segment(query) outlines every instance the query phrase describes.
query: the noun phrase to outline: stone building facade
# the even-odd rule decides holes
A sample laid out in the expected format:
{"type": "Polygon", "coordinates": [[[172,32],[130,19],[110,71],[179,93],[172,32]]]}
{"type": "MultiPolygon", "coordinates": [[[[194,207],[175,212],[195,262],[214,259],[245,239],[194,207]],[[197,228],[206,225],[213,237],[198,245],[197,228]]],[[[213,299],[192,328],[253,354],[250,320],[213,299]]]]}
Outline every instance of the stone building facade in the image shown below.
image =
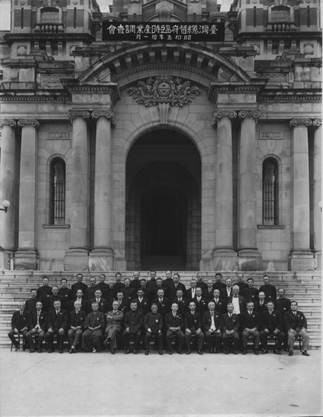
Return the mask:
{"type": "Polygon", "coordinates": [[[234,0],[229,12],[223,12],[215,0],[114,0],[109,13],[102,13],[95,0],[12,0],[11,30],[0,34],[1,63],[0,106],[1,131],[0,200],[10,200],[11,206],[7,213],[0,212],[0,237],[2,268],[57,270],[118,270],[175,268],[179,270],[307,270],[320,268],[321,238],[321,43],[319,0],[234,0]],[[157,40],[152,42],[105,41],[102,37],[102,25],[104,21],[134,22],[225,22],[224,42],[201,42],[157,40]]]}

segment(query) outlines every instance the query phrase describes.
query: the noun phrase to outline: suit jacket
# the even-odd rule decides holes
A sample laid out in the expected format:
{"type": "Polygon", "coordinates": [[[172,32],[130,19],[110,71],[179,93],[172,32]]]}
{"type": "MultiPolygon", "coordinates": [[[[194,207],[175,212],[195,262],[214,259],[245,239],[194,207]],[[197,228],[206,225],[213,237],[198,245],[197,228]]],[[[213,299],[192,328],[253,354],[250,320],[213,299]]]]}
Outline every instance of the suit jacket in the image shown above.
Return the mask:
{"type": "MultiPolygon", "coordinates": [[[[205,311],[202,321],[203,331],[205,332],[209,331],[210,328],[212,323],[212,319],[211,316],[210,311],[205,311]]],[[[221,329],[222,322],[221,319],[221,314],[217,313],[219,312],[214,311],[214,322],[216,329],[216,330],[221,329]]]]}
{"type": "Polygon", "coordinates": [[[183,298],[179,302],[178,298],[176,298],[172,301],[175,302],[178,304],[178,311],[181,316],[184,317],[187,311],[187,303],[185,299],[183,298]]]}
{"type": "Polygon", "coordinates": [[[183,297],[186,297],[186,288],[184,284],[180,282],[179,282],[176,287],[173,281],[169,283],[168,292],[168,298],[170,299],[172,299],[176,298],[176,291],[178,290],[182,290],[183,294],[183,297]]]}
{"type": "Polygon", "coordinates": [[[94,328],[95,327],[100,326],[100,329],[103,329],[104,327],[105,322],[104,313],[103,313],[99,311],[95,312],[91,311],[86,317],[84,325],[84,329],[86,329],[90,327],[94,328]]]}
{"type": "Polygon", "coordinates": [[[190,312],[185,313],[184,324],[185,329],[188,329],[192,331],[196,331],[197,329],[202,328],[202,322],[201,317],[197,311],[193,314],[190,312]]]}
{"type": "Polygon", "coordinates": [[[158,308],[158,312],[164,317],[166,313],[168,313],[170,310],[170,303],[168,299],[164,297],[163,300],[164,301],[161,301],[157,298],[158,299],[154,300],[154,303],[156,303],[158,308]]]}
{"type": "Polygon", "coordinates": [[[37,289],[37,298],[43,303],[43,307],[45,310],[49,308],[50,302],[50,298],[52,294],[52,287],[43,285],[45,286],[42,286],[37,289]]]}
{"type": "MultiPolygon", "coordinates": [[[[87,299],[83,296],[81,300],[82,300],[81,303],[81,308],[86,314],[90,312],[91,310],[90,304],[89,303],[87,299]]],[[[71,303],[71,304],[74,310],[74,302],[78,300],[75,298],[74,298],[71,303]]]]}
{"type": "Polygon", "coordinates": [[[263,291],[265,294],[267,302],[268,301],[275,301],[276,299],[276,290],[275,286],[274,286],[270,284],[266,284],[268,285],[263,285],[259,288],[259,292],[263,291]]]}
{"type": "Polygon", "coordinates": [[[143,316],[141,312],[137,310],[135,311],[129,310],[125,315],[124,322],[124,326],[125,328],[129,327],[130,331],[130,333],[136,333],[140,330],[143,325],[143,316]]]}
{"type": "Polygon", "coordinates": [[[123,312],[124,313],[129,310],[129,304],[124,298],[122,302],[120,303],[122,304],[119,304],[118,310],[123,312]]]}
{"type": "Polygon", "coordinates": [[[206,297],[207,293],[207,284],[201,280],[199,281],[197,281],[197,285],[196,286],[202,289],[202,296],[205,297],[206,297]]]}
{"type": "Polygon", "coordinates": [[[11,321],[11,328],[20,330],[24,328],[28,328],[28,319],[25,313],[21,314],[19,310],[13,313],[11,321]]]}
{"type": "Polygon", "coordinates": [[[67,329],[68,319],[66,312],[63,310],[61,310],[56,314],[55,310],[51,310],[48,316],[48,328],[52,328],[54,332],[58,331],[58,329],[62,328],[65,330],[67,329]]]}
{"type": "Polygon", "coordinates": [[[246,298],[248,288],[249,288],[248,284],[246,282],[242,282],[240,281],[235,284],[236,285],[240,286],[239,287],[239,294],[245,298],[246,298]]]}
{"type": "Polygon", "coordinates": [[[73,284],[72,283],[71,289],[72,293],[72,297],[73,299],[76,295],[77,290],[81,289],[83,292],[83,297],[87,297],[87,288],[88,288],[86,284],[82,282],[77,282],[73,284]]]}
{"type": "Polygon", "coordinates": [[[225,288],[223,290],[223,298],[226,304],[230,301],[227,300],[230,299],[232,296],[232,287],[228,287],[230,288],[229,295],[228,293],[226,285],[225,288]]]}
{"type": "Polygon", "coordinates": [[[216,281],[213,286],[215,288],[213,289],[218,289],[220,292],[220,297],[223,297],[224,295],[225,290],[226,288],[226,284],[225,284],[221,281],[216,281]]]}
{"type": "Polygon", "coordinates": [[[165,319],[165,326],[168,331],[170,327],[177,327],[179,326],[182,330],[183,326],[183,319],[181,315],[177,313],[176,316],[173,316],[172,312],[170,312],[166,314],[165,319]]]}
{"type": "Polygon", "coordinates": [[[133,279],[130,284],[131,288],[133,288],[135,294],[137,294],[137,292],[140,287],[140,279],[133,279]]]}
{"type": "Polygon", "coordinates": [[[295,329],[294,330],[303,328],[307,329],[307,321],[305,316],[301,311],[297,311],[295,315],[294,315],[292,311],[290,311],[285,314],[285,322],[287,330],[291,329],[295,329]]]}
{"type": "Polygon", "coordinates": [[[29,313],[35,309],[36,303],[37,301],[41,301],[36,298],[30,298],[25,301],[24,313],[28,315],[29,313]]]}
{"type": "Polygon", "coordinates": [[[72,290],[66,287],[59,289],[58,294],[60,298],[62,305],[62,309],[67,310],[73,309],[72,308],[71,304],[72,290]]]}
{"type": "Polygon", "coordinates": [[[119,310],[118,309],[115,313],[113,310],[106,312],[106,327],[111,326],[118,326],[121,330],[122,323],[124,316],[124,315],[123,311],[119,310]]]}
{"type": "Polygon", "coordinates": [[[282,323],[280,314],[276,311],[274,311],[270,314],[267,309],[262,315],[260,324],[260,328],[263,330],[267,328],[270,332],[274,331],[275,329],[282,330],[282,323]]]}
{"type": "Polygon", "coordinates": [[[135,298],[136,298],[136,292],[134,287],[128,286],[130,287],[124,287],[122,291],[123,291],[124,297],[124,299],[127,305],[129,305],[131,300],[135,298]]]}
{"type": "Polygon", "coordinates": [[[195,297],[194,301],[196,305],[196,310],[199,314],[201,318],[202,317],[204,313],[207,309],[207,300],[202,297],[199,302],[196,297],[195,297]]]}
{"type": "Polygon", "coordinates": [[[86,296],[87,300],[88,298],[89,300],[94,298],[94,294],[96,289],[97,289],[95,284],[94,286],[88,286],[86,296]]]}
{"type": "MultiPolygon", "coordinates": [[[[99,306],[99,311],[103,313],[105,313],[108,309],[107,300],[102,297],[101,296],[99,303],[98,302],[99,306]]],[[[94,303],[92,302],[97,302],[96,298],[92,298],[94,299],[90,300],[90,304],[94,303]]]]}
{"type": "Polygon", "coordinates": [[[226,313],[222,315],[222,331],[229,330],[233,330],[238,331],[240,323],[239,322],[239,316],[235,314],[232,314],[230,318],[229,316],[229,313],[226,313]]]}
{"type": "Polygon", "coordinates": [[[286,312],[290,311],[291,303],[291,302],[288,298],[284,297],[282,298],[277,298],[275,303],[275,307],[278,312],[283,316],[286,312]]]}
{"type": "Polygon", "coordinates": [[[121,282],[117,282],[113,284],[112,288],[113,296],[116,297],[117,293],[123,291],[124,287],[125,287],[123,283],[121,282]]]}
{"type": "MultiPolygon", "coordinates": [[[[28,330],[30,330],[34,328],[37,324],[37,310],[35,309],[33,310],[32,310],[28,316],[28,330]]],[[[43,311],[45,310],[41,310],[39,318],[39,322],[40,328],[44,331],[48,330],[47,329],[47,317],[45,312],[43,311]]]]}
{"type": "Polygon", "coordinates": [[[74,308],[70,313],[69,318],[69,326],[76,327],[80,326],[83,330],[86,317],[86,313],[82,310],[80,310],[77,314],[74,308]]]}
{"type": "Polygon", "coordinates": [[[215,304],[215,310],[218,314],[222,315],[226,310],[226,305],[220,298],[217,300],[216,300],[213,298],[208,301],[213,301],[215,304]]]}
{"type": "Polygon", "coordinates": [[[187,299],[188,300],[193,300],[195,298],[196,288],[198,287],[195,287],[193,292],[193,288],[189,288],[186,293],[187,299]]]}
{"type": "Polygon", "coordinates": [[[258,329],[260,326],[260,317],[256,311],[254,309],[250,315],[248,312],[248,311],[242,313],[240,319],[240,325],[242,329],[249,328],[249,329],[256,328],[258,329]]]}
{"type": "Polygon", "coordinates": [[[258,296],[259,292],[257,288],[253,287],[248,287],[245,291],[245,298],[247,302],[249,301],[253,301],[256,305],[258,298],[258,296]]]}
{"type": "Polygon", "coordinates": [[[255,304],[255,310],[256,310],[258,314],[263,314],[266,310],[267,312],[267,306],[266,302],[262,304],[261,305],[259,301],[258,300],[255,304]]]}
{"type": "MultiPolygon", "coordinates": [[[[95,287],[95,290],[101,290],[102,294],[102,299],[103,297],[106,301],[107,300],[113,297],[112,292],[112,291],[107,283],[103,282],[99,282],[95,287]]],[[[94,293],[93,296],[90,298],[95,298],[95,297],[94,293]]]]}
{"type": "Polygon", "coordinates": [[[144,326],[146,331],[149,327],[152,331],[152,333],[157,333],[157,332],[162,330],[163,326],[163,319],[161,314],[157,312],[157,313],[148,312],[145,316],[144,319],[144,326]]]}
{"type": "MultiPolygon", "coordinates": [[[[246,309],[246,304],[245,300],[243,296],[239,295],[239,300],[240,314],[244,312],[246,309]]],[[[227,298],[226,302],[226,306],[228,303],[232,303],[233,297],[232,295],[231,297],[227,298]]]]}
{"type": "Polygon", "coordinates": [[[136,298],[137,303],[137,307],[140,312],[144,315],[148,313],[150,309],[150,305],[149,300],[145,297],[144,296],[140,303],[139,298],[136,298]]]}
{"type": "Polygon", "coordinates": [[[156,287],[156,279],[150,279],[147,283],[146,288],[147,290],[146,295],[150,302],[156,297],[155,293],[156,287]]]}

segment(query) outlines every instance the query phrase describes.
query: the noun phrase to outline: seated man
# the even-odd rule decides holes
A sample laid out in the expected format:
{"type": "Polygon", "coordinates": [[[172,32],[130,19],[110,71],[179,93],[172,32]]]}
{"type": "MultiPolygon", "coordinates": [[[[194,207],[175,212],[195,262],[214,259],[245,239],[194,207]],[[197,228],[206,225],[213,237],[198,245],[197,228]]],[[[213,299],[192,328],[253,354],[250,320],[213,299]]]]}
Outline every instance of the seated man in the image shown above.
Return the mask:
{"type": "Polygon", "coordinates": [[[74,310],[71,311],[70,316],[68,334],[69,345],[70,347],[69,353],[74,353],[77,346],[80,340],[82,334],[86,316],[86,313],[82,310],[81,309],[81,305],[75,301],[74,306],[74,310]]]}
{"type": "Polygon", "coordinates": [[[224,353],[229,354],[229,345],[231,344],[233,347],[233,353],[236,354],[238,353],[239,335],[238,330],[239,332],[239,316],[233,313],[234,307],[232,303],[227,303],[227,311],[222,317],[222,333],[224,348],[224,353]]]}
{"type": "Polygon", "coordinates": [[[177,340],[178,346],[178,353],[182,354],[182,350],[184,339],[184,335],[182,330],[183,324],[183,319],[178,313],[178,307],[177,303],[172,303],[170,312],[166,314],[165,318],[166,336],[167,343],[169,354],[172,354],[174,351],[171,343],[173,339],[177,340]]]}
{"type": "Polygon", "coordinates": [[[53,339],[55,335],[57,338],[58,349],[60,353],[63,353],[63,348],[64,338],[67,328],[67,315],[65,311],[61,310],[61,301],[57,300],[54,301],[53,310],[50,311],[48,317],[48,329],[46,335],[46,340],[48,347],[48,351],[49,353],[53,352],[53,339]]]}
{"type": "Polygon", "coordinates": [[[82,349],[87,352],[91,351],[94,353],[101,350],[101,341],[105,322],[103,313],[99,311],[99,306],[97,302],[92,302],[91,306],[92,310],[86,317],[84,325],[84,331],[82,337],[82,349]]]}
{"type": "Polygon", "coordinates": [[[101,289],[96,289],[94,293],[94,298],[89,302],[95,302],[98,304],[100,313],[101,312],[104,313],[107,311],[107,303],[106,299],[103,298],[101,289]]]}
{"type": "Polygon", "coordinates": [[[270,300],[267,304],[267,311],[264,312],[261,318],[260,329],[261,327],[260,335],[262,348],[264,353],[268,353],[267,344],[267,338],[271,335],[275,337],[275,346],[274,353],[278,354],[281,352],[284,335],[282,329],[282,324],[281,317],[278,312],[274,311],[274,303],[270,300]]]}
{"type": "Polygon", "coordinates": [[[221,294],[219,289],[214,289],[213,292],[213,297],[208,301],[213,301],[215,305],[215,306],[214,310],[221,316],[225,311],[225,305],[223,301],[221,299],[221,294]]]}
{"type": "Polygon", "coordinates": [[[143,324],[143,317],[142,313],[138,310],[138,306],[136,300],[132,300],[130,304],[130,310],[125,314],[124,325],[124,332],[123,332],[125,348],[125,352],[126,354],[130,353],[130,342],[133,342],[133,347],[132,352],[136,354],[139,345],[139,341],[141,336],[141,332],[143,324]]]}
{"type": "MultiPolygon", "coordinates": [[[[215,310],[215,302],[211,300],[208,304],[208,311],[205,312],[203,316],[203,330],[205,334],[206,340],[208,345],[209,353],[214,353],[219,351],[221,342],[221,313],[215,310]]],[[[213,291],[219,291],[218,289],[213,291]]]]}
{"type": "MultiPolygon", "coordinates": [[[[157,298],[153,301],[157,304],[158,310],[158,311],[162,316],[164,319],[167,312],[168,313],[170,310],[170,305],[169,301],[164,295],[164,289],[160,288],[157,291],[157,298]]],[[[158,283],[158,278],[157,281],[158,283]]]]}
{"type": "Polygon", "coordinates": [[[255,309],[257,313],[261,316],[267,309],[266,304],[267,306],[266,296],[264,292],[262,291],[260,291],[258,295],[258,299],[255,303],[255,309]]]}
{"type": "Polygon", "coordinates": [[[15,311],[12,316],[11,323],[11,330],[8,334],[8,336],[14,346],[16,351],[20,349],[19,343],[19,339],[17,340],[15,337],[15,335],[19,337],[22,336],[23,340],[23,348],[25,347],[26,335],[28,330],[28,326],[27,317],[24,313],[24,303],[19,304],[19,310],[15,311]]]}
{"type": "Polygon", "coordinates": [[[163,336],[162,332],[163,324],[163,320],[162,315],[158,312],[158,308],[156,303],[152,303],[151,307],[151,311],[146,314],[144,318],[145,338],[145,353],[147,356],[150,352],[150,342],[152,338],[156,339],[158,344],[158,348],[159,354],[163,354],[163,336]]]}
{"type": "Polygon", "coordinates": [[[203,343],[204,339],[204,335],[201,328],[202,327],[201,322],[201,318],[199,314],[196,310],[196,305],[194,301],[189,301],[189,311],[185,315],[185,333],[186,351],[187,355],[191,353],[191,340],[193,336],[197,338],[197,350],[198,354],[202,354],[203,343]]]}
{"type": "Polygon", "coordinates": [[[298,311],[298,305],[296,301],[291,301],[291,311],[286,313],[285,316],[286,323],[286,327],[288,334],[288,342],[289,356],[292,356],[294,354],[293,349],[296,336],[300,335],[302,339],[302,348],[301,346],[302,355],[309,356],[309,353],[307,352],[309,345],[309,336],[307,332],[307,321],[304,314],[300,311],[298,311]]]}
{"type": "Polygon", "coordinates": [[[247,354],[247,343],[250,336],[253,338],[254,344],[254,353],[259,355],[259,344],[260,340],[259,325],[259,315],[255,312],[254,308],[254,304],[251,300],[247,304],[247,311],[241,314],[240,321],[242,332],[243,354],[247,354]]]}
{"type": "Polygon", "coordinates": [[[42,302],[38,301],[37,300],[35,309],[31,311],[28,317],[28,332],[26,336],[29,348],[31,353],[35,351],[35,342],[34,338],[37,339],[37,349],[39,353],[42,351],[42,343],[44,339],[47,326],[47,318],[45,313],[43,310],[42,302]]]}
{"type": "Polygon", "coordinates": [[[204,313],[207,309],[207,301],[203,296],[202,288],[198,287],[196,289],[196,295],[194,299],[192,300],[194,301],[196,306],[196,310],[202,319],[204,313]]]}
{"type": "Polygon", "coordinates": [[[139,288],[137,292],[137,298],[136,298],[138,309],[144,317],[149,311],[150,309],[150,304],[148,298],[146,297],[144,292],[142,288],[139,288]]]}
{"type": "Polygon", "coordinates": [[[87,314],[89,311],[89,304],[84,295],[82,289],[78,289],[76,292],[76,296],[75,297],[72,301],[73,307],[75,304],[75,302],[79,304],[81,309],[82,310],[87,314]]]}
{"type": "Polygon", "coordinates": [[[122,322],[124,315],[123,311],[119,309],[119,304],[115,299],[112,303],[112,309],[106,313],[106,319],[105,338],[104,345],[110,344],[110,351],[113,355],[116,351],[117,347],[117,334],[121,332],[122,322]]]}
{"type": "Polygon", "coordinates": [[[232,296],[227,298],[227,303],[232,303],[234,308],[233,313],[237,314],[238,315],[242,314],[245,310],[245,306],[246,306],[245,302],[245,298],[240,294],[240,290],[239,286],[235,284],[232,288],[232,296]]]}

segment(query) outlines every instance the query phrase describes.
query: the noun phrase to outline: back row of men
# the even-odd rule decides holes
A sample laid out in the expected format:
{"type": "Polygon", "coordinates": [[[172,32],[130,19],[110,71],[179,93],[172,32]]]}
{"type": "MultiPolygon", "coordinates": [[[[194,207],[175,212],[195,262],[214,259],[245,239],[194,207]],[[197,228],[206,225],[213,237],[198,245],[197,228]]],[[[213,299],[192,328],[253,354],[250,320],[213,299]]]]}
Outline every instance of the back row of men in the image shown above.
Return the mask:
{"type": "MultiPolygon", "coordinates": [[[[308,341],[306,318],[302,312],[297,311],[297,303],[286,298],[283,288],[278,290],[270,283],[268,275],[263,276],[264,283],[259,289],[255,288],[251,276],[245,283],[242,278],[233,286],[230,277],[223,284],[221,274],[216,274],[216,281],[209,280],[206,284],[201,278],[192,279],[188,291],[180,281],[180,274],[167,272],[165,281],[158,277],[152,271],[150,281],[140,279],[139,274],[135,274],[133,280],[125,279],[123,284],[121,274],[117,272],[115,283],[111,285],[106,284],[104,274],[100,275],[98,284],[92,276],[89,287],[83,282],[83,274],[77,274],[77,282],[68,288],[66,279],[62,279],[60,288],[49,286],[47,277],[43,277],[43,285],[36,290],[31,290],[31,298],[26,301],[20,312],[14,313],[10,338],[17,345],[15,334],[21,332],[33,351],[36,336],[39,343],[46,336],[49,352],[53,347],[53,336],[57,337],[59,349],[62,352],[64,336],[68,335],[72,354],[81,337],[84,350],[100,350],[104,333],[105,341],[109,345],[112,353],[116,351],[116,335],[122,331],[127,352],[130,345],[137,348],[141,337],[145,334],[145,349],[149,353],[150,335],[156,336],[160,352],[163,336],[171,353],[172,339],[176,340],[180,352],[185,341],[189,353],[193,335],[197,342],[197,351],[201,354],[205,336],[210,351],[219,350],[222,342],[226,353],[232,346],[234,353],[239,348],[239,339],[242,343],[242,352],[246,351],[247,342],[249,338],[253,339],[255,352],[258,353],[261,340],[263,353],[267,351],[267,338],[272,335],[275,340],[275,352],[279,353],[284,344],[288,344],[289,354],[292,355],[295,338],[299,333],[303,341],[302,351],[307,357],[308,341]],[[92,331],[89,322],[97,320],[98,332],[92,331]],[[158,324],[157,334],[148,332],[154,322],[158,324]],[[134,332],[129,330],[129,321],[135,320],[134,332]],[[43,323],[39,325],[41,316],[43,323]]],[[[42,344],[37,343],[40,350],[42,344]]]]}

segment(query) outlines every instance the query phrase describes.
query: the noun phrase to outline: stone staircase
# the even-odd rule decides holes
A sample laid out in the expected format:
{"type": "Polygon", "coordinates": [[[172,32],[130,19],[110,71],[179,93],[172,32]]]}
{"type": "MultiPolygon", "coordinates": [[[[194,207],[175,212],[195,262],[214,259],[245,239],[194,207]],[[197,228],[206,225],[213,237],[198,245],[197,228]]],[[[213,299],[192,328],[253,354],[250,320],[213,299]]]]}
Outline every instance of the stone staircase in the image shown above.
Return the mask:
{"type": "MultiPolygon", "coordinates": [[[[306,315],[308,322],[308,328],[311,340],[311,348],[319,348],[321,345],[321,277],[319,272],[270,272],[271,282],[279,288],[285,288],[287,297],[298,301],[300,310],[306,315]]],[[[43,275],[47,275],[49,278],[50,285],[59,285],[62,277],[66,277],[70,286],[73,283],[75,274],[70,272],[24,271],[0,271],[0,347],[6,347],[10,346],[9,340],[7,334],[10,327],[10,322],[13,311],[17,308],[18,304],[29,297],[30,288],[36,288],[41,284],[43,275]]],[[[243,274],[246,279],[249,275],[254,278],[256,287],[262,284],[263,272],[256,272],[222,272],[223,279],[230,277],[233,281],[237,281],[238,275],[243,274]]],[[[188,287],[190,279],[198,274],[206,280],[214,277],[215,273],[210,271],[204,272],[185,272],[180,273],[182,282],[188,287]]],[[[106,282],[113,282],[115,272],[106,272],[106,282]]],[[[83,273],[84,277],[84,282],[87,282],[90,275],[98,275],[94,273],[83,273]]],[[[133,271],[127,271],[122,273],[123,277],[132,277],[133,271]]],[[[144,271],[139,275],[143,278],[148,278],[148,273],[144,271]]],[[[164,271],[159,271],[156,276],[166,277],[164,271]]]]}

